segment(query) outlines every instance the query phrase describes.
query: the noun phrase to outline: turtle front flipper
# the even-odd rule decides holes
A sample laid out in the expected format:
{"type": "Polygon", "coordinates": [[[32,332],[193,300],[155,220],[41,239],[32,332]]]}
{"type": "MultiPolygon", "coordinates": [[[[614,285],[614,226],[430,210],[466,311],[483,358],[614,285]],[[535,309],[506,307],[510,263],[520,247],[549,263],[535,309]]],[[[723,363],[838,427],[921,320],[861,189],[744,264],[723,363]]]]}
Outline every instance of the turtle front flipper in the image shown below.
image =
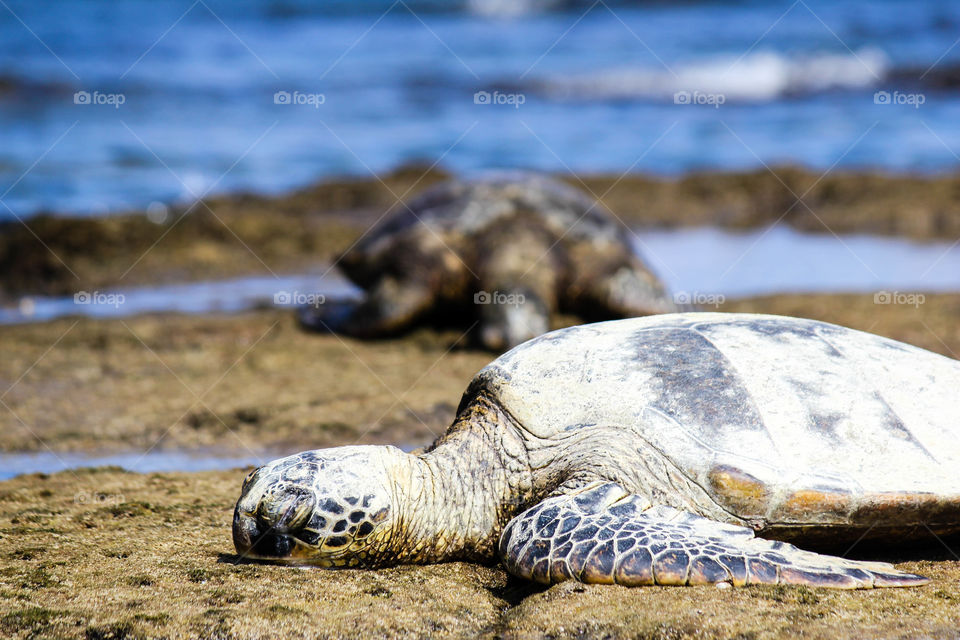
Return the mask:
{"type": "Polygon", "coordinates": [[[310,306],[298,310],[298,317],[302,326],[316,331],[343,334],[361,338],[372,338],[389,336],[405,330],[423,315],[433,304],[435,296],[427,284],[408,279],[383,277],[361,302],[346,301],[325,303],[316,307],[310,306]]]}
{"type": "Polygon", "coordinates": [[[548,584],[572,579],[587,583],[616,584],[627,586],[656,585],[696,585],[728,583],[738,586],[761,584],[790,584],[849,589],[923,585],[929,579],[900,571],[886,563],[856,561],[805,551],[786,543],[756,538],[750,529],[718,522],[665,506],[649,508],[649,502],[612,483],[595,483],[571,494],[548,498],[510,521],[500,538],[499,553],[508,571],[517,576],[548,584]]]}

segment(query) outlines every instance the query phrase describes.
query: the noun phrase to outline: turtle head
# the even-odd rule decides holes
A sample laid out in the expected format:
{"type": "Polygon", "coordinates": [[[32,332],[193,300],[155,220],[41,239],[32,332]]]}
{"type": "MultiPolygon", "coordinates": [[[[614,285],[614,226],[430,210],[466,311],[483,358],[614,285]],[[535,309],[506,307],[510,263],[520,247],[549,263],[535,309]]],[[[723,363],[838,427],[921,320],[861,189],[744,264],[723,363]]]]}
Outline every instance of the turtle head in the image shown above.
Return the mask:
{"type": "Polygon", "coordinates": [[[397,518],[394,503],[395,472],[409,455],[394,447],[378,446],[350,446],[301,453],[274,461],[250,473],[244,481],[233,519],[233,538],[237,551],[243,556],[257,559],[329,566],[356,566],[382,564],[387,557],[397,518]]]}

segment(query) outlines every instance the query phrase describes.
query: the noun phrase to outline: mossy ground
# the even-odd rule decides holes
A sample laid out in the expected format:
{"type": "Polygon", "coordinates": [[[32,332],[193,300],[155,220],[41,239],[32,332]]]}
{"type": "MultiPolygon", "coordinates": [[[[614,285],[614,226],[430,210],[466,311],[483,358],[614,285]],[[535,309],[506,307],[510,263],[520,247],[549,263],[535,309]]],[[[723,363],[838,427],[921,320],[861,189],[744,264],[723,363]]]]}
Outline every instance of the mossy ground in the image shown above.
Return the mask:
{"type": "Polygon", "coordinates": [[[3,328],[0,332],[0,388],[10,388],[3,399],[10,411],[0,408],[0,451],[95,451],[215,447],[223,454],[327,446],[357,441],[417,445],[428,443],[448,426],[466,381],[489,360],[489,354],[456,348],[459,332],[438,334],[425,329],[403,340],[368,343],[302,332],[289,312],[263,311],[231,316],[147,316],[108,321],[65,319],[50,323],[3,328]]]}
{"type": "Polygon", "coordinates": [[[245,471],[195,473],[134,474],[110,468],[21,477],[0,484],[0,638],[137,638],[512,637],[563,638],[606,637],[655,638],[849,638],[954,637],[960,627],[960,562],[943,548],[932,548],[897,566],[935,578],[932,585],[914,589],[843,592],[801,588],[626,588],[565,583],[545,589],[510,578],[500,568],[461,563],[376,570],[322,570],[242,563],[235,557],[230,537],[231,508],[245,471]]]}

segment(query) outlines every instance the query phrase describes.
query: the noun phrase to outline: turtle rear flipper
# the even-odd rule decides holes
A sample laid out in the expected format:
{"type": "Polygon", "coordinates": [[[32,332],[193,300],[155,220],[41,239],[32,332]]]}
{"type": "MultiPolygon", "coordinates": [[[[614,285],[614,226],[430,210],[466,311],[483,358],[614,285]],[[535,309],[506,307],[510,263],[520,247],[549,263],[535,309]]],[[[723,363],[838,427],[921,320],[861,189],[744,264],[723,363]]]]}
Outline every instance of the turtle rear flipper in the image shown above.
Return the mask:
{"type": "Polygon", "coordinates": [[[626,586],[655,585],[696,585],[728,583],[738,586],[761,584],[789,584],[848,589],[925,585],[929,579],[900,571],[887,563],[861,562],[801,550],[790,544],[756,538],[750,529],[722,523],[664,506],[648,508],[645,500],[612,483],[596,483],[570,494],[549,498],[517,516],[507,525],[500,539],[499,555],[512,574],[546,584],[572,579],[587,583],[618,584],[626,586]]]}
{"type": "Polygon", "coordinates": [[[622,255],[616,259],[605,256],[594,258],[594,263],[603,263],[602,267],[590,263],[588,259],[582,258],[583,265],[578,267],[577,276],[564,305],[584,317],[593,319],[622,318],[696,310],[691,304],[677,304],[652,272],[636,256],[622,255]]]}

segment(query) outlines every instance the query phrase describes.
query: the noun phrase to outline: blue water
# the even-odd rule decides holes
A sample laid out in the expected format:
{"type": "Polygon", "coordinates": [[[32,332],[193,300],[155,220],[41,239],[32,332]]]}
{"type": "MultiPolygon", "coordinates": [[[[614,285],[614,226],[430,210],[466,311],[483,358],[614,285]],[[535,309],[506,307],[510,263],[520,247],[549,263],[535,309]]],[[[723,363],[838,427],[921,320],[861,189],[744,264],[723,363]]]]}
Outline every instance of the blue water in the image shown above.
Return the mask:
{"type": "MultiPolygon", "coordinates": [[[[226,454],[220,451],[205,450],[189,451],[161,451],[96,454],[43,452],[39,453],[0,453],[0,481],[29,473],[54,473],[70,469],[89,467],[117,466],[133,472],[144,473],[172,471],[202,471],[260,466],[274,457],[276,453],[254,452],[243,454],[226,454]]],[[[86,497],[92,502],[97,500],[97,496],[78,494],[81,498],[86,497]]]]}
{"type": "Polygon", "coordinates": [[[152,313],[234,313],[256,308],[273,306],[293,308],[311,304],[322,304],[327,299],[347,299],[359,296],[361,292],[336,270],[315,274],[244,277],[235,279],[100,290],[81,290],[72,295],[55,297],[37,296],[22,297],[13,306],[0,306],[0,326],[5,325],[47,321],[66,316],[84,316],[96,318],[113,318],[152,313]]]}
{"type": "Polygon", "coordinates": [[[282,191],[326,176],[386,171],[406,161],[438,162],[455,171],[502,167],[584,172],[633,170],[669,174],[701,168],[735,169],[794,162],[816,168],[871,167],[929,173],[954,170],[960,162],[960,97],[956,79],[960,53],[960,3],[903,0],[687,2],[552,2],[548,0],[408,0],[316,0],[6,0],[0,7],[0,218],[26,217],[40,210],[98,215],[159,202],[189,201],[209,191],[282,191]],[[893,104],[875,104],[876,91],[887,91],[893,104]],[[674,104],[677,92],[688,92],[693,104],[674,104]],[[77,91],[102,104],[75,104],[77,91]],[[287,92],[293,104],[275,103],[276,92],[287,92]]]}
{"type": "MultiPolygon", "coordinates": [[[[859,293],[904,301],[914,293],[960,291],[960,242],[929,241],[921,242],[892,237],[880,237],[863,234],[838,235],[800,232],[783,224],[754,231],[737,233],[707,227],[701,228],[638,232],[634,239],[638,250],[674,294],[694,298],[718,295],[729,299],[783,293],[859,293]]],[[[701,306],[710,307],[709,301],[701,301],[701,306]]]]}
{"type": "MultiPolygon", "coordinates": [[[[189,472],[243,468],[251,466],[260,466],[274,459],[295,453],[298,450],[278,451],[268,450],[237,452],[207,449],[179,450],[155,450],[144,452],[79,453],[46,451],[40,452],[0,453],[0,481],[31,473],[54,473],[70,469],[109,466],[117,466],[132,472],[143,473],[181,471],[189,472]]],[[[92,493],[81,489],[76,498],[93,503],[118,498],[123,501],[121,496],[92,493]]],[[[401,450],[409,452],[430,443],[419,442],[415,443],[401,443],[397,445],[401,450]]]]}

